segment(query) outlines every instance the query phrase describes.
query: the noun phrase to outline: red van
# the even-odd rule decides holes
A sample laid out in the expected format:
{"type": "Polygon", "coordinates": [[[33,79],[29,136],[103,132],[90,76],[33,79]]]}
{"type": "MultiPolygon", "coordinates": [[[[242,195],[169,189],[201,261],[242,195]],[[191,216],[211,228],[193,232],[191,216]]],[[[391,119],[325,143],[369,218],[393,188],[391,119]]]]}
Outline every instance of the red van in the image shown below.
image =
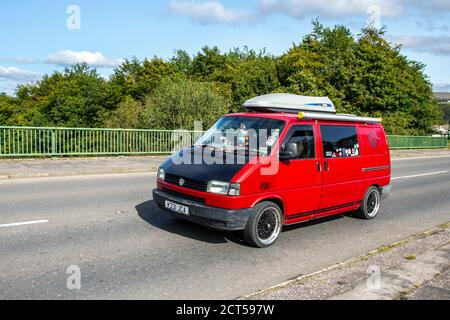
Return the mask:
{"type": "Polygon", "coordinates": [[[388,142],[380,119],[337,114],[331,101],[327,98],[298,96],[287,94],[270,94],[251,99],[244,104],[249,112],[223,116],[193,147],[183,149],[173,155],[160,166],[157,175],[157,188],[153,190],[153,198],[157,205],[174,216],[216,229],[227,230],[243,230],[244,239],[253,246],[264,247],[272,245],[279,236],[283,226],[351,211],[365,219],[374,219],[379,212],[381,200],[389,196],[391,167],[388,142]]]}

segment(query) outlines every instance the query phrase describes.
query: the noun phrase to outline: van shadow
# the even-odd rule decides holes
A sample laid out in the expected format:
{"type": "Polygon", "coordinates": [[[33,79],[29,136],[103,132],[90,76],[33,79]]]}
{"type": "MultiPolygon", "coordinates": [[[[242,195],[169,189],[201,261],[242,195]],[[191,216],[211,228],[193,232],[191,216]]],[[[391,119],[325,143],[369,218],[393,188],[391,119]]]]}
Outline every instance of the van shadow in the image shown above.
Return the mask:
{"type": "MultiPolygon", "coordinates": [[[[243,239],[242,234],[240,231],[229,232],[211,229],[193,223],[185,220],[175,218],[158,207],[153,200],[149,200],[134,206],[140,218],[154,227],[165,231],[174,234],[199,241],[212,244],[220,244],[232,242],[241,245],[248,246],[243,239]]],[[[284,233],[306,228],[310,226],[333,221],[341,219],[345,217],[352,217],[352,212],[340,214],[292,225],[284,226],[282,232],[284,233]]]]}
{"type": "Polygon", "coordinates": [[[165,212],[157,206],[153,200],[150,200],[134,206],[140,218],[154,227],[168,232],[199,241],[214,244],[218,244],[232,242],[240,244],[244,244],[242,237],[240,236],[240,232],[229,232],[210,229],[182,219],[177,219],[169,215],[169,213],[165,212]]]}

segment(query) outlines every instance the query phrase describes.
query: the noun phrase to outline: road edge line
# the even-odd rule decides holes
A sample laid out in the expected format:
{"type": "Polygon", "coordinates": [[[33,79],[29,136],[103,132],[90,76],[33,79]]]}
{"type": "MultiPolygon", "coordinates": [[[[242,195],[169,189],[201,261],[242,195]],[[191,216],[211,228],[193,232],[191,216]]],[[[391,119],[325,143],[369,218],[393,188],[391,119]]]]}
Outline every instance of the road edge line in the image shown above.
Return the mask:
{"type": "Polygon", "coordinates": [[[391,161],[395,161],[412,160],[428,159],[445,158],[449,158],[450,156],[450,155],[438,155],[436,156],[420,156],[402,157],[395,157],[391,158],[391,161]]]}

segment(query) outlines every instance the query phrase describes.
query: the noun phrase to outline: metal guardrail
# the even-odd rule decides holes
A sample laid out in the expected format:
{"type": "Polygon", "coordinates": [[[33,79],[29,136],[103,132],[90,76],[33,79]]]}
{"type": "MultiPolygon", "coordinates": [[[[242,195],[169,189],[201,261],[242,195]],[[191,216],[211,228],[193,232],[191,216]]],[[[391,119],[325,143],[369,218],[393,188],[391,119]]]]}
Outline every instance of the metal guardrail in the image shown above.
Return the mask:
{"type": "MultiPolygon", "coordinates": [[[[89,156],[124,155],[166,154],[183,147],[192,145],[203,132],[199,131],[171,130],[110,129],[88,128],[68,128],[22,127],[0,126],[0,157],[30,157],[41,156],[45,157],[54,156],[89,156]]],[[[441,137],[388,136],[390,149],[441,148],[447,147],[447,137],[441,137]]]]}
{"type": "Polygon", "coordinates": [[[18,127],[0,126],[0,157],[52,156],[123,155],[156,154],[162,154],[169,153],[179,148],[192,145],[203,132],[199,131],[169,130],[111,129],[83,128],[55,128],[33,127],[18,127]]]}
{"type": "Polygon", "coordinates": [[[448,143],[447,137],[418,136],[409,136],[389,135],[388,138],[390,149],[425,149],[442,148],[446,148],[448,143]]]}

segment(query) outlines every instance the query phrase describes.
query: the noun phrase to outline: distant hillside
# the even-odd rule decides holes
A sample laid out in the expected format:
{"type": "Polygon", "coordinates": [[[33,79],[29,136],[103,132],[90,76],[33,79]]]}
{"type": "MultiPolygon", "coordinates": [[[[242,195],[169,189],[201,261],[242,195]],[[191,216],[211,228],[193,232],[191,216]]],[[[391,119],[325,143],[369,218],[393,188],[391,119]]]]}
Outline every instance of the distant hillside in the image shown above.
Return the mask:
{"type": "Polygon", "coordinates": [[[434,92],[434,97],[438,100],[443,101],[441,100],[450,101],[450,92],[434,92]]]}
{"type": "Polygon", "coordinates": [[[433,94],[436,99],[439,103],[439,107],[440,107],[444,114],[444,120],[443,124],[447,124],[450,123],[450,92],[434,92],[433,94]]]}

